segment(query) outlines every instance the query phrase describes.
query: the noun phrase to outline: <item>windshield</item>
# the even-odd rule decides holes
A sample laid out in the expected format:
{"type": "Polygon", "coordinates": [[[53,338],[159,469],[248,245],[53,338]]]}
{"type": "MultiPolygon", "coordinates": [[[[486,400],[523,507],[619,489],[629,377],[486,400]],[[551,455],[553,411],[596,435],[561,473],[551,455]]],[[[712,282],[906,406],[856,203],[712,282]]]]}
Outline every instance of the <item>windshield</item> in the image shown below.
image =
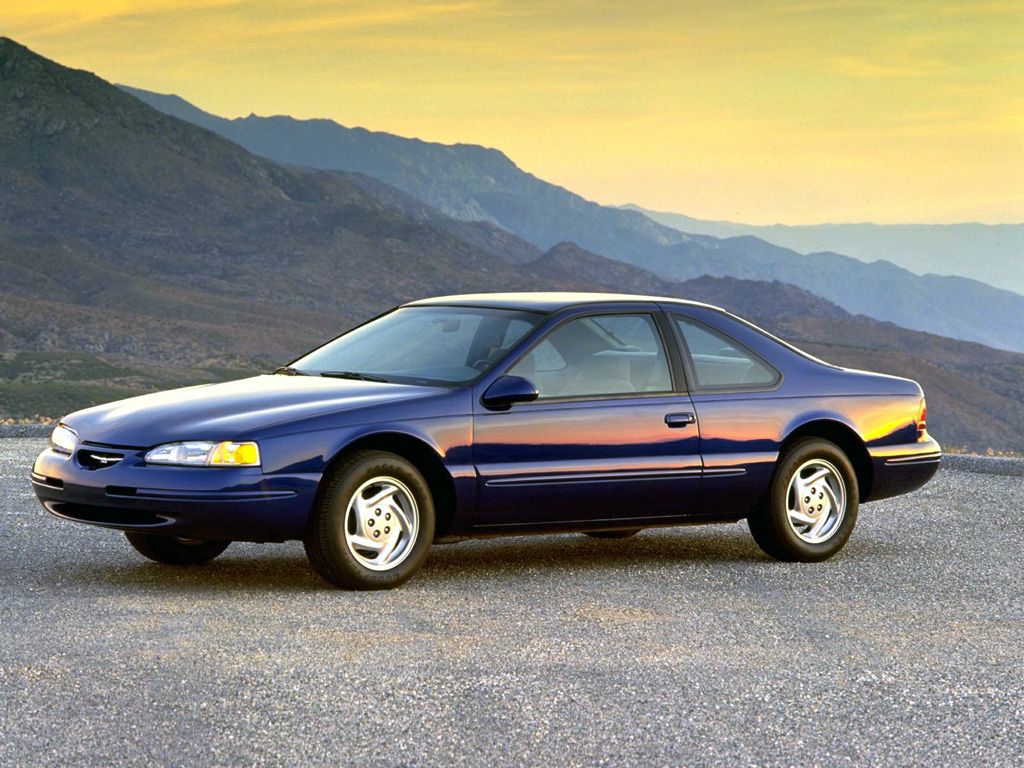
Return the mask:
{"type": "Polygon", "coordinates": [[[543,319],[543,315],[524,311],[470,307],[415,306],[401,308],[354,329],[299,359],[281,372],[288,372],[402,383],[448,386],[469,382],[488,370],[517,342],[543,319]]]}

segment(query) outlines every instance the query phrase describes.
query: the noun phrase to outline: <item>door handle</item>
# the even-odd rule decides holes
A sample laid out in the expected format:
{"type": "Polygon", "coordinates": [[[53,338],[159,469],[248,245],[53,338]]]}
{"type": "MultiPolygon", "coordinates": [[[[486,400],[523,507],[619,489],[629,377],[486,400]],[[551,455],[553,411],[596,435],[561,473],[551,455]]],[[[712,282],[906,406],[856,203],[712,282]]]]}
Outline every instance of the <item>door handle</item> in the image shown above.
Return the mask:
{"type": "Polygon", "coordinates": [[[691,413],[674,413],[665,415],[665,422],[669,428],[680,428],[685,427],[696,422],[695,414],[691,413]]]}

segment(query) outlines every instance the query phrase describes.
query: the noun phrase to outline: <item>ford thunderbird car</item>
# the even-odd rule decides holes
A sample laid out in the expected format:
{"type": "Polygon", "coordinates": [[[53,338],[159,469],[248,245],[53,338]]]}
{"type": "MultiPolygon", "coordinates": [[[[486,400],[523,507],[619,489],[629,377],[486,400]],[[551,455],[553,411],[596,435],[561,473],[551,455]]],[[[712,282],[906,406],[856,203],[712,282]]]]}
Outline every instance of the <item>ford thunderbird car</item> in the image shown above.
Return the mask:
{"type": "Polygon", "coordinates": [[[421,567],[432,543],[499,534],[577,532],[608,539],[623,538],[650,527],[746,519],[756,543],[774,559],[819,562],[839,552],[854,529],[860,503],[914,491],[934,476],[941,450],[927,432],[925,398],[913,380],[830,366],[718,307],[673,299],[609,294],[536,293],[453,296],[411,302],[358,326],[269,375],[142,396],[74,412],[61,421],[30,475],[44,508],[60,518],[124,531],[135,550],[157,562],[182,565],[209,562],[235,540],[266,542],[302,540],[314,569],[331,584],[358,589],[397,587],[421,567]]]}

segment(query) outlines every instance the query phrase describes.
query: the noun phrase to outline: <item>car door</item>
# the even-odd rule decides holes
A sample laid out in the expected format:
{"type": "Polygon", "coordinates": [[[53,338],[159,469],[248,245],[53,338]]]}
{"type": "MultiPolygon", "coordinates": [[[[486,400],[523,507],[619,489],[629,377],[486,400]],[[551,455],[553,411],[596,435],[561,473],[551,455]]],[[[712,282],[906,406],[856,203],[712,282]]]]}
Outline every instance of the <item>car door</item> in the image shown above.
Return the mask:
{"type": "Polygon", "coordinates": [[[474,458],[479,484],[478,528],[502,529],[556,525],[582,525],[622,519],[655,521],[690,514],[699,497],[701,468],[698,427],[684,382],[678,349],[669,343],[672,331],[655,304],[575,314],[561,320],[503,372],[529,379],[540,393],[537,401],[517,404],[505,411],[490,411],[477,402],[474,417],[474,458]]]}
{"type": "Polygon", "coordinates": [[[782,374],[752,348],[758,339],[758,333],[740,322],[710,308],[692,307],[685,310],[670,310],[671,325],[682,350],[694,408],[701,427],[701,455],[704,467],[702,490],[702,509],[708,514],[741,513],[762,498],[769,485],[778,454],[777,436],[784,430],[783,411],[778,406],[782,374]]]}

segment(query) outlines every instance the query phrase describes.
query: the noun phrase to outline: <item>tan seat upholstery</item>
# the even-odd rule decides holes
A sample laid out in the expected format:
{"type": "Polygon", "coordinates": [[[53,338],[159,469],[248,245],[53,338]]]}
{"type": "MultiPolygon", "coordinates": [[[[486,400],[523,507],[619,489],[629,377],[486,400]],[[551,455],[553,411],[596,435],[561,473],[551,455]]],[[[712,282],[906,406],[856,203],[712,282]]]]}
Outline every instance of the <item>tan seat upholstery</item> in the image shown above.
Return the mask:
{"type": "Polygon", "coordinates": [[[596,355],[585,359],[580,366],[578,374],[561,392],[561,396],[573,396],[593,394],[613,394],[634,392],[635,388],[630,379],[630,368],[628,360],[622,357],[607,355],[596,355]]]}

